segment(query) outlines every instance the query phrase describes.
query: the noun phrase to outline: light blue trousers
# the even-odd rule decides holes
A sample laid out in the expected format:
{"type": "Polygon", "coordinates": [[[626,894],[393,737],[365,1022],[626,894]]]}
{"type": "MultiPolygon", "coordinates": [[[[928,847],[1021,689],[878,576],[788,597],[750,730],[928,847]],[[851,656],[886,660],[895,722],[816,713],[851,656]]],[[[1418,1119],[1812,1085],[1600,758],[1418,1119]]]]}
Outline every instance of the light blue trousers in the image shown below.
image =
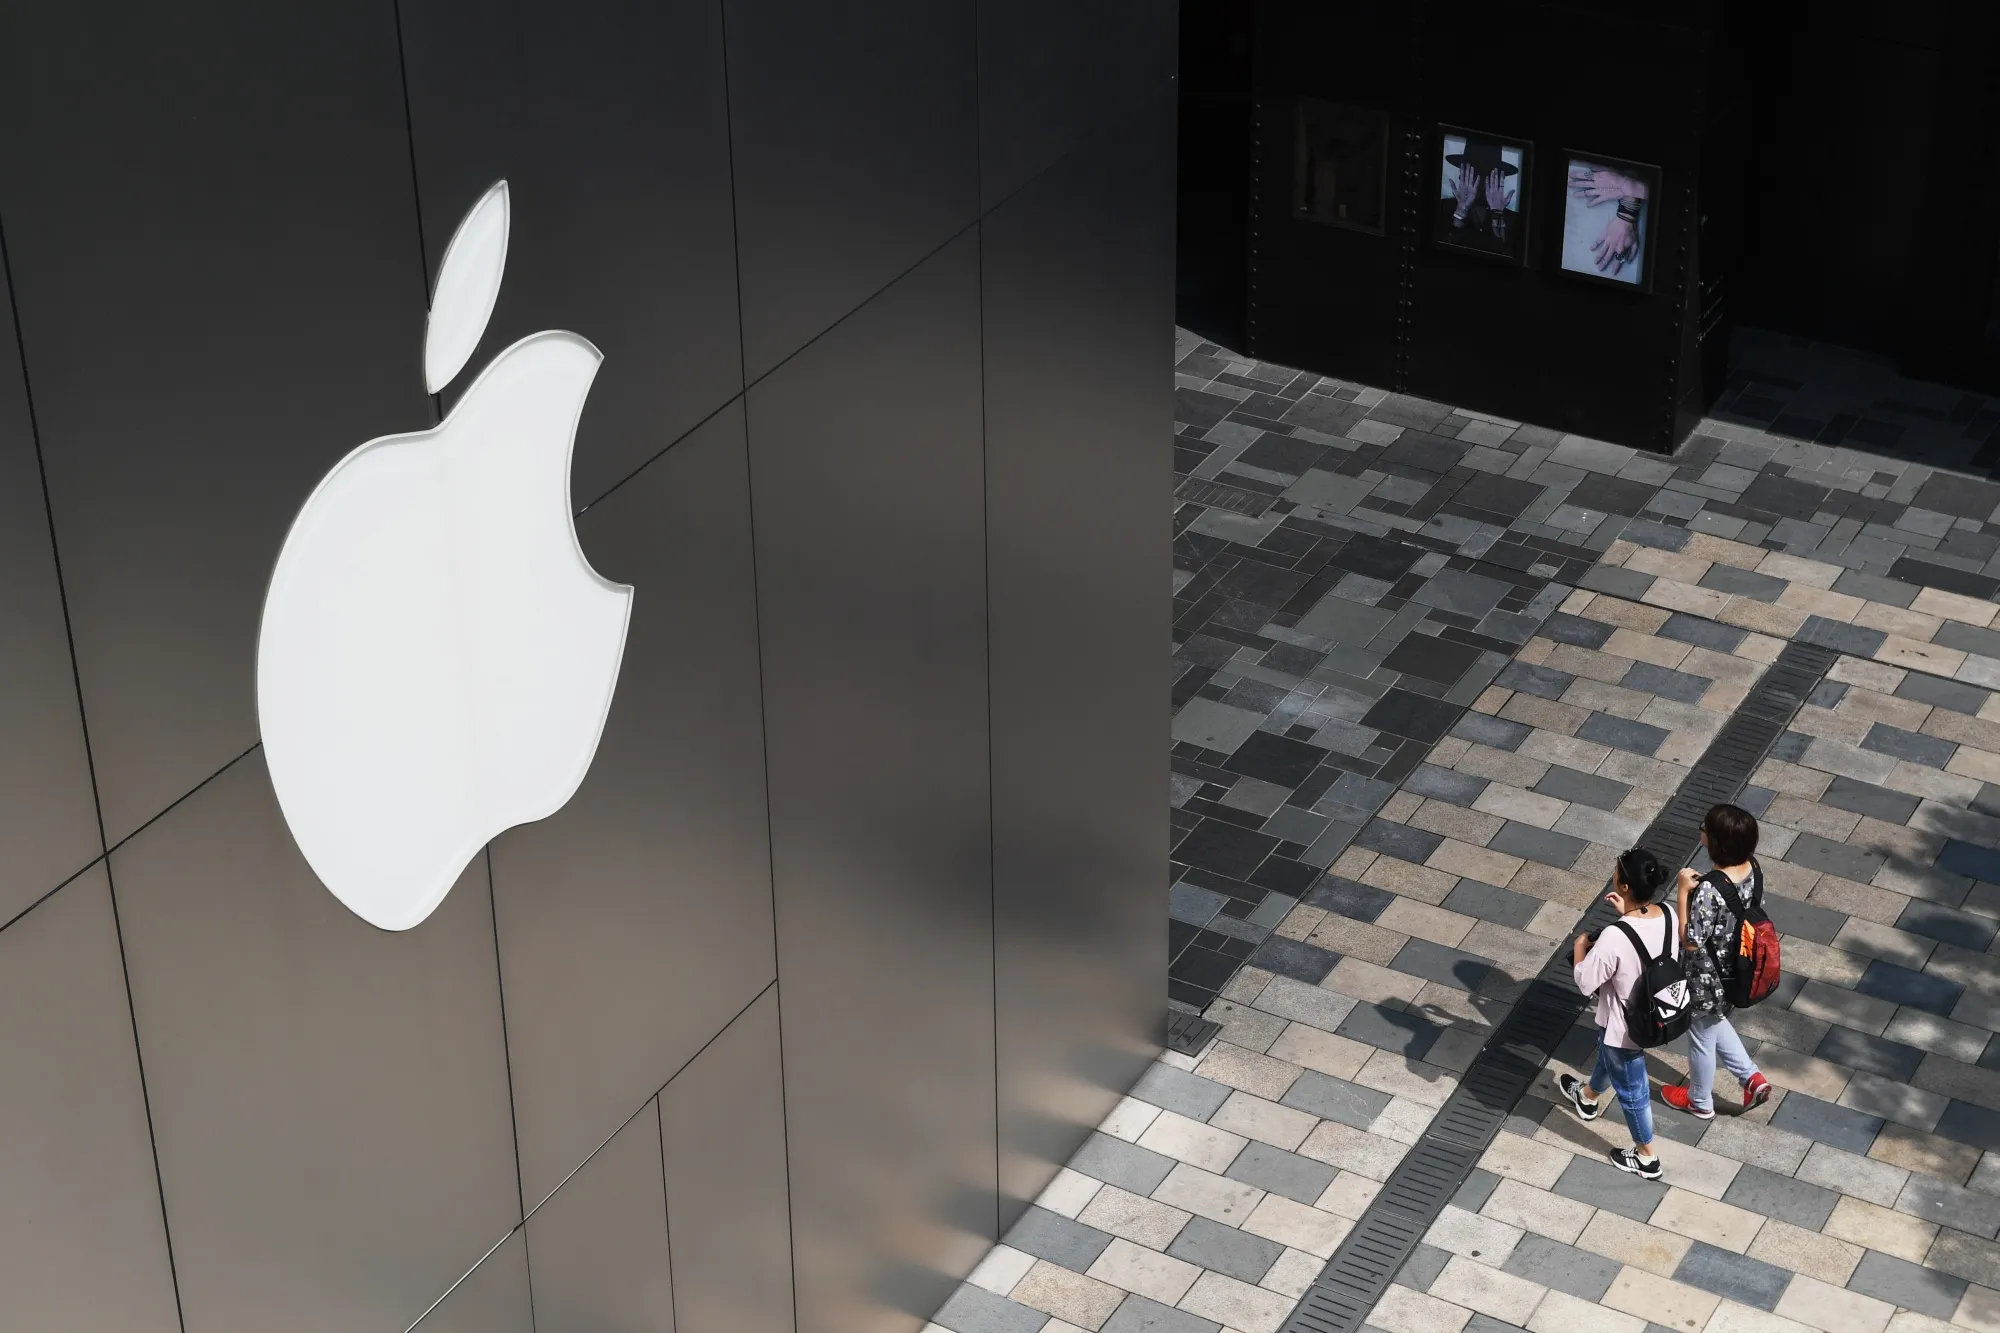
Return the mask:
{"type": "Polygon", "coordinates": [[[1689,1101],[1694,1108],[1705,1111],[1713,1110],[1712,1097],[1718,1057],[1724,1067],[1744,1085],[1758,1072],[1728,1017],[1722,1011],[1694,1015],[1689,1030],[1689,1101]]]}

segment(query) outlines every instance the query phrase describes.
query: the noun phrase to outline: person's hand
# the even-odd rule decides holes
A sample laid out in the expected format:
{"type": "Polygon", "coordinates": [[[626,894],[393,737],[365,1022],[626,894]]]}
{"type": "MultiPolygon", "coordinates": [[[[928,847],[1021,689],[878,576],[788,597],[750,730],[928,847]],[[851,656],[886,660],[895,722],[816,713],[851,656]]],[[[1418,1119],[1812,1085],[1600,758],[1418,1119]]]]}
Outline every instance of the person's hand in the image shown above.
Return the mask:
{"type": "Polygon", "coordinates": [[[1613,217],[1592,247],[1599,271],[1615,277],[1626,264],[1636,259],[1637,241],[1636,231],[1633,224],[1622,217],[1613,217]]]}
{"type": "Polygon", "coordinates": [[[1626,199],[1644,200],[1647,193],[1644,183],[1608,168],[1579,165],[1571,167],[1569,181],[1571,190],[1590,207],[1626,199]]]}
{"type": "Polygon", "coordinates": [[[1488,174],[1485,185],[1485,201],[1489,209],[1496,215],[1502,214],[1510,207],[1516,196],[1515,192],[1507,189],[1505,182],[1505,173],[1496,167],[1488,174]]]}
{"type": "Polygon", "coordinates": [[[1700,876],[1691,868],[1682,868],[1679,873],[1677,883],[1677,893],[1684,897],[1692,892],[1699,882],[1700,876]]]}
{"type": "Polygon", "coordinates": [[[1477,198],[1479,189],[1479,171],[1468,161],[1460,167],[1458,175],[1453,184],[1455,203],[1455,218],[1463,219],[1477,198]]]}
{"type": "Polygon", "coordinates": [[[1589,951],[1590,945],[1590,936],[1585,933],[1577,935],[1573,947],[1573,963],[1581,963],[1589,951]]]}

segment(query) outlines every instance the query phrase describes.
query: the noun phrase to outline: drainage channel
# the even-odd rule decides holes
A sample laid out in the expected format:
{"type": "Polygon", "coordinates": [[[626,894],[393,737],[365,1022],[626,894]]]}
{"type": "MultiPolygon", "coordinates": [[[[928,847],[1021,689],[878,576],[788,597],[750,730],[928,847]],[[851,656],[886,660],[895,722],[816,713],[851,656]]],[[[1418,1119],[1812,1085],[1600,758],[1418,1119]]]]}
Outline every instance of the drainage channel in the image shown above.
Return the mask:
{"type": "MultiPolygon", "coordinates": [[[[1581,1011],[1584,1003],[1573,982],[1566,951],[1558,947],[1463,1075],[1459,1085],[1421,1139],[1413,1145],[1281,1328],[1281,1333],[1356,1333],[1433,1222],[1467,1178],[1581,1011]]],[[[1735,798],[1839,656],[1832,648],[1790,642],[1735,711],[1640,841],[1668,866],[1684,866],[1698,848],[1700,823],[1709,806],[1735,798]]],[[[1584,928],[1596,929],[1610,923],[1611,909],[1600,901],[1586,918],[1584,928]]]]}

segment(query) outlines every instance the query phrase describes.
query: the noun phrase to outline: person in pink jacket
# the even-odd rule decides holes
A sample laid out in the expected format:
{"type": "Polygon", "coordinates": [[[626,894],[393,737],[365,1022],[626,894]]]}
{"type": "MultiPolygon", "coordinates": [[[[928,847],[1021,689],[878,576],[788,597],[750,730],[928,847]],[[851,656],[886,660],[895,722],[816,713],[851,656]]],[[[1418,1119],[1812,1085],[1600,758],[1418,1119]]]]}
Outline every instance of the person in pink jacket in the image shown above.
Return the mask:
{"type": "MultiPolygon", "coordinates": [[[[1580,993],[1595,1000],[1596,1022],[1601,1031],[1594,1069],[1587,1086],[1573,1075],[1559,1076],[1558,1087],[1582,1120],[1594,1120],[1603,1112],[1598,1097],[1607,1088],[1615,1088],[1635,1147],[1612,1150],[1612,1165],[1648,1180],[1660,1179],[1662,1168],[1654,1148],[1650,1090],[1644,1054],[1629,1037],[1625,1011],[1641,976],[1643,962],[1624,931],[1609,927],[1596,935],[1580,934],[1573,945],[1574,978],[1580,993]]],[[[1654,956],[1667,951],[1675,944],[1673,915],[1657,901],[1671,881],[1666,869],[1651,852],[1636,847],[1618,857],[1612,889],[1606,898],[1654,956]]]]}

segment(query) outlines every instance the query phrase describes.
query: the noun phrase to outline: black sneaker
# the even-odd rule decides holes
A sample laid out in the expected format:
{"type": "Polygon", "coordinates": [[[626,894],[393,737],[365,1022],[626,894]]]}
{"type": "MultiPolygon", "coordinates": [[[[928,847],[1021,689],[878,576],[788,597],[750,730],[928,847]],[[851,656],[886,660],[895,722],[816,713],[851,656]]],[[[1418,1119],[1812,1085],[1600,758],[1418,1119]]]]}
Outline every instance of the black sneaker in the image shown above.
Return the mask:
{"type": "Polygon", "coordinates": [[[1657,1158],[1641,1159],[1634,1149],[1620,1148],[1611,1151],[1610,1158],[1613,1165],[1622,1171],[1637,1175],[1643,1179],[1656,1180],[1662,1176],[1662,1164],[1657,1158]]]}
{"type": "Polygon", "coordinates": [[[1573,1075],[1563,1074],[1557,1080],[1558,1089],[1570,1103],[1578,1116],[1584,1121],[1596,1120],[1602,1113],[1601,1103],[1587,1101],[1584,1096],[1586,1086],[1573,1075]]]}

